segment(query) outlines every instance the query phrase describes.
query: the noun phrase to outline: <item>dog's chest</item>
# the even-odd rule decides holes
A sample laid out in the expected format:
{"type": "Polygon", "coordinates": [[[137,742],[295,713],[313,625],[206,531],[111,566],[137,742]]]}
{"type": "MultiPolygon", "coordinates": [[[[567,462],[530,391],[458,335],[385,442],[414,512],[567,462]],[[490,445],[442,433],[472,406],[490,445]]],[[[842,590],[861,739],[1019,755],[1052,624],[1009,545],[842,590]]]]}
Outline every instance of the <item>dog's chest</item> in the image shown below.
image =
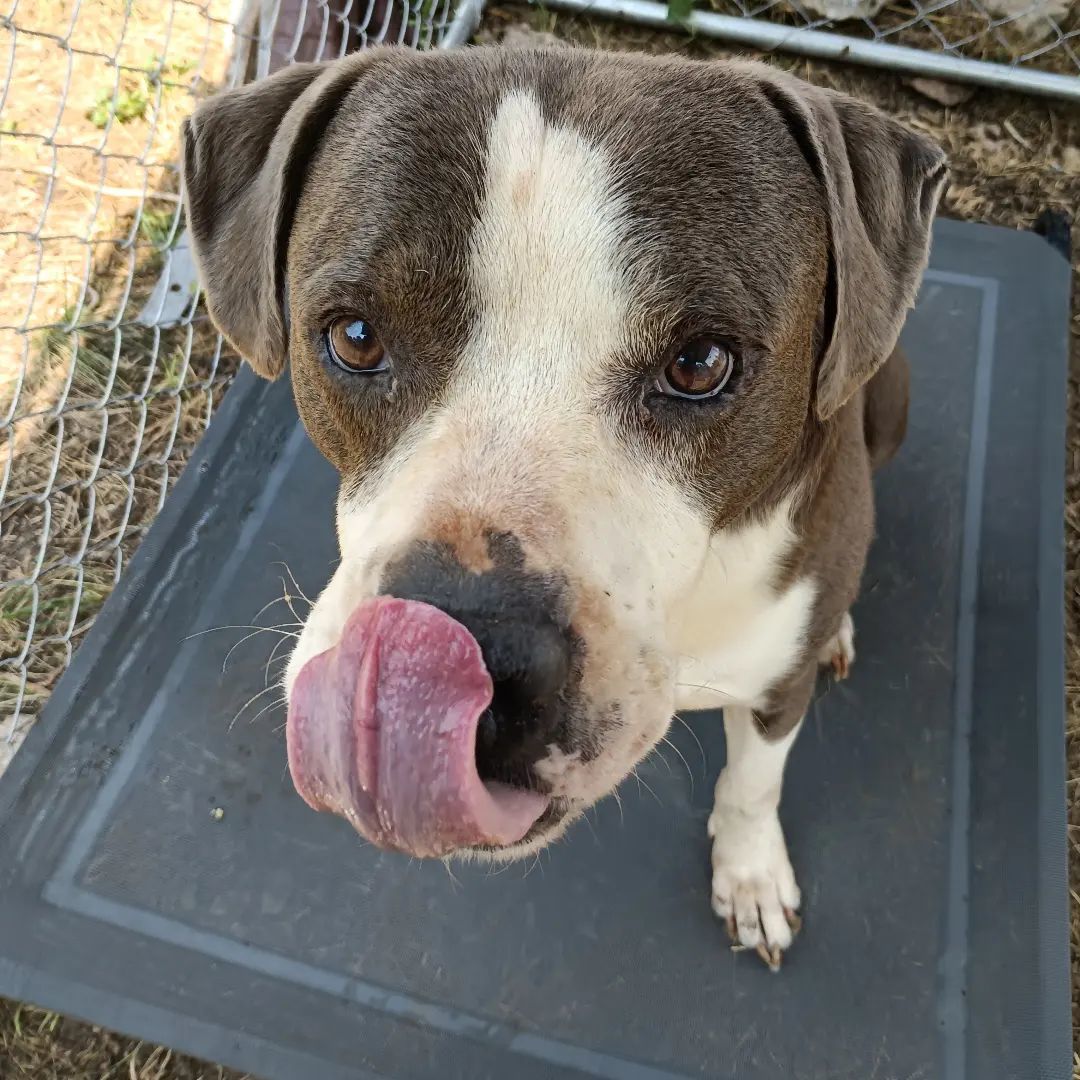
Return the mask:
{"type": "Polygon", "coordinates": [[[676,707],[685,710],[717,708],[729,703],[762,708],[768,691],[790,673],[803,655],[816,593],[815,581],[808,577],[797,578],[783,588],[777,588],[782,561],[795,541],[786,507],[764,522],[714,537],[700,584],[676,620],[675,643],[679,658],[676,707]]]}

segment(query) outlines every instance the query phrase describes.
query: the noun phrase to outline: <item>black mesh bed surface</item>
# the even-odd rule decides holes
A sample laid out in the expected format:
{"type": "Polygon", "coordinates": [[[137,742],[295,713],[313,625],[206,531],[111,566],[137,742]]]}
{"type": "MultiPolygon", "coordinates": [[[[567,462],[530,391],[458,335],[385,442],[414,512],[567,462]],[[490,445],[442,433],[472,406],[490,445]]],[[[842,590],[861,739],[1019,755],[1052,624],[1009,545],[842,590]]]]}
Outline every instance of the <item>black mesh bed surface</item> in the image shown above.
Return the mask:
{"type": "Polygon", "coordinates": [[[332,513],[336,479],[299,428],[288,386],[239,377],[194,459],[0,786],[0,991],[277,1080],[342,1080],[361,1077],[720,1077],[831,1080],[1066,1080],[1071,1063],[1063,740],[1062,517],[1069,267],[1058,251],[1036,235],[939,221],[930,269],[903,338],[914,372],[910,435],[900,456],[878,477],[879,532],[855,615],[860,655],[850,680],[821,693],[790,760],[782,814],[805,899],[806,925],[778,976],[749,954],[734,954],[709,907],[709,855],[705,824],[725,747],[718,715],[696,714],[670,731],[675,748],[649,760],[622,791],[622,814],[610,799],[537,863],[502,870],[420,863],[366,847],[343,821],[308,811],[290,786],[280,708],[228,721],[263,684],[269,636],[241,644],[222,675],[223,656],[243,632],[198,634],[211,627],[245,623],[280,592],[283,561],[311,596],[326,582],[336,557],[332,513]]]}

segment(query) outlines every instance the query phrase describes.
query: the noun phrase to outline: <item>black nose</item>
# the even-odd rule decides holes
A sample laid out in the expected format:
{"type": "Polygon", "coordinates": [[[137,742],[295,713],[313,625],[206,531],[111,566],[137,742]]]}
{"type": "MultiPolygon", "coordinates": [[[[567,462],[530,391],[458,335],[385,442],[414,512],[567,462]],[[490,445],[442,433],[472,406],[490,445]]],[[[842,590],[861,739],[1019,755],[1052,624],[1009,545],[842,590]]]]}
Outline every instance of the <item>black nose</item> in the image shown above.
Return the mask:
{"type": "Polygon", "coordinates": [[[517,784],[528,784],[530,767],[547,753],[560,719],[560,697],[568,679],[571,664],[570,645],[565,635],[550,622],[526,624],[498,619],[477,618],[475,613],[448,611],[471,631],[479,643],[494,686],[492,705],[481,721],[477,737],[477,766],[482,779],[495,779],[517,784]]]}
{"type": "Polygon", "coordinates": [[[570,664],[569,645],[563,633],[551,622],[543,621],[528,624],[497,619],[474,618],[475,628],[469,627],[478,640],[497,693],[501,692],[508,700],[527,705],[548,703],[557,698],[567,680],[570,664]]]}
{"type": "Polygon", "coordinates": [[[400,598],[423,601],[439,608],[465,626],[478,642],[494,686],[492,705],[481,719],[477,736],[477,763],[480,777],[528,787],[533,781],[531,766],[546,755],[565,712],[565,694],[573,669],[573,648],[569,632],[560,624],[561,594],[556,583],[525,570],[521,561],[500,559],[492,569],[477,573],[465,570],[445,545],[418,544],[384,573],[380,592],[400,598]]]}

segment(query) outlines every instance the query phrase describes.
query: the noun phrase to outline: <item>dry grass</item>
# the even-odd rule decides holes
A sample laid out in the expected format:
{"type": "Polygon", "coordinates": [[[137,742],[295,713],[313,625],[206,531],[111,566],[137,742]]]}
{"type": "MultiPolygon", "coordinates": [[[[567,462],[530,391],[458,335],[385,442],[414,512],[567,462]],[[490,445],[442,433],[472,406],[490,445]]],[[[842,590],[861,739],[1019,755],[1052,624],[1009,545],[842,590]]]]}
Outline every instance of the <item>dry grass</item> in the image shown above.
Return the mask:
{"type": "MultiPolygon", "coordinates": [[[[194,447],[235,366],[206,320],[191,313],[171,325],[144,325],[139,316],[171,261],[180,229],[177,162],[178,126],[196,98],[222,81],[232,45],[228,0],[197,3],[112,0],[20,0],[11,27],[0,28],[6,93],[0,106],[0,263],[5,268],[0,300],[0,695],[0,770],[39,709],[194,447]]],[[[234,1074],[37,1009],[0,1000],[0,1077],[13,1080],[222,1080],[234,1074]]]]}
{"type": "Polygon", "coordinates": [[[221,81],[232,45],[227,0],[214,0],[205,7],[189,2],[22,0],[0,35],[7,61],[0,124],[0,260],[6,272],[0,305],[0,536],[0,770],[37,712],[180,471],[234,367],[208,322],[189,313],[171,325],[145,325],[139,318],[159,278],[171,265],[181,224],[176,162],[179,125],[197,96],[221,81]]]}
{"type": "MultiPolygon", "coordinates": [[[[69,309],[83,323],[89,314],[107,318],[120,317],[127,273],[109,275],[108,296],[91,295],[84,311],[83,294],[89,263],[110,262],[118,249],[128,255],[129,267],[154,250],[154,237],[139,236],[138,220],[142,214],[171,215],[176,207],[176,139],[180,121],[191,109],[193,91],[220,76],[227,45],[225,24],[212,21],[195,4],[97,0],[92,4],[63,0],[23,0],[17,6],[3,52],[15,45],[4,74],[6,93],[0,118],[3,139],[0,172],[4,226],[0,252],[5,268],[5,288],[0,299],[0,325],[34,328],[56,325],[58,316],[69,309]]],[[[8,337],[6,347],[17,354],[21,343],[8,337]]]]}
{"type": "Polygon", "coordinates": [[[238,1074],[179,1055],[168,1049],[120,1038],[99,1028],[74,1022],[55,1013],[6,1002],[0,999],[0,1075],[6,1080],[248,1080],[238,1074]]]}

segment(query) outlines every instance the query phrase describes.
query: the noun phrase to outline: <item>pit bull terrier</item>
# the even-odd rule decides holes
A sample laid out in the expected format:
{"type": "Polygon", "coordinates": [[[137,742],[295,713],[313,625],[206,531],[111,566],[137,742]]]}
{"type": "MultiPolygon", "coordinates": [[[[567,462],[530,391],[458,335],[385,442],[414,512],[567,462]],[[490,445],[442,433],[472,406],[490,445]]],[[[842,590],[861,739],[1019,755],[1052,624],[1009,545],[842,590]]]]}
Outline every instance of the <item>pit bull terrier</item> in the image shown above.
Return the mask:
{"type": "Polygon", "coordinates": [[[947,173],[941,149],[868,105],[761,65],[562,49],[428,52],[379,47],[324,64],[302,64],[202,103],[183,129],[187,219],[214,323],[261,376],[290,375],[302,423],[341,477],[336,519],[342,560],[308,616],[286,670],[288,760],[297,792],[313,807],[343,815],[372,843],[418,856],[521,857],[551,843],[658,745],[676,709],[723,708],[728,754],[711,815],[713,907],[736,940],[777,968],[798,924],[800,897],[778,815],[783,770],[822,663],[844,676],[854,656],[851,616],[873,528],[871,474],[901,443],[907,416],[907,367],[895,344],[927,260],[929,229],[947,173]]]}

